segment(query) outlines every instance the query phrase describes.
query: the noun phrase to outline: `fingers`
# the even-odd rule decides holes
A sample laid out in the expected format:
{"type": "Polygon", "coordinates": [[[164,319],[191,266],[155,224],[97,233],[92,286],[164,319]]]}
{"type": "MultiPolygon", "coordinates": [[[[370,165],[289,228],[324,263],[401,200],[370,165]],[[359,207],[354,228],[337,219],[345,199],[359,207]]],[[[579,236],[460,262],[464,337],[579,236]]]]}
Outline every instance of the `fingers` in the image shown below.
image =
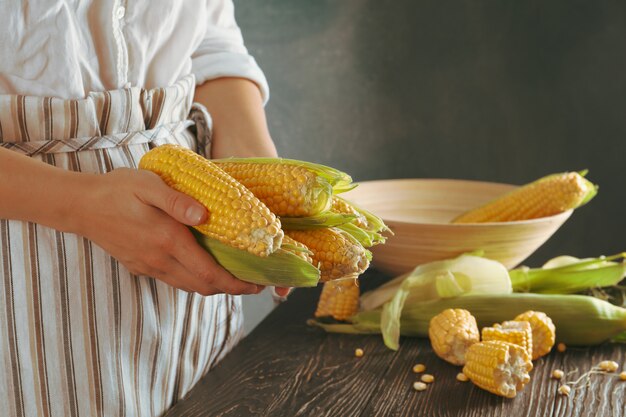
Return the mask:
{"type": "Polygon", "coordinates": [[[290,293],[292,289],[293,288],[285,287],[275,287],[274,290],[276,294],[280,297],[287,297],[290,293]]]}
{"type": "Polygon", "coordinates": [[[155,174],[148,171],[141,171],[146,177],[147,186],[143,189],[138,191],[138,197],[144,202],[160,209],[181,223],[192,226],[206,222],[208,215],[206,208],[193,198],[175,190],[166,184],[155,174]]]}

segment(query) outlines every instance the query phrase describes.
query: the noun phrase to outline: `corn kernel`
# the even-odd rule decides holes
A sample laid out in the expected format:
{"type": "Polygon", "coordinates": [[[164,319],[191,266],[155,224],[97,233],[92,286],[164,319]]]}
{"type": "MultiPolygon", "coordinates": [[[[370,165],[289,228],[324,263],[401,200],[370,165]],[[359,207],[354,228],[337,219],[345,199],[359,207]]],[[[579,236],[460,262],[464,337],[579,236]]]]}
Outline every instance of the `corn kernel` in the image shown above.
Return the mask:
{"type": "Polygon", "coordinates": [[[430,383],[434,382],[434,376],[429,374],[425,374],[421,376],[421,381],[425,383],[430,383]]]}
{"type": "Polygon", "coordinates": [[[557,369],[552,372],[552,378],[559,380],[563,378],[564,374],[564,372],[560,370],[557,369]]]}
{"type": "Polygon", "coordinates": [[[461,382],[466,382],[468,381],[468,377],[462,372],[461,372],[457,374],[456,379],[461,382]]]}
{"type": "Polygon", "coordinates": [[[355,350],[355,356],[357,357],[361,357],[365,354],[364,353],[363,349],[359,348],[358,348],[356,349],[355,350]]]}
{"type": "Polygon", "coordinates": [[[614,361],[603,361],[599,363],[599,368],[604,371],[609,372],[615,372],[619,367],[619,365],[614,361]]]}
{"type": "Polygon", "coordinates": [[[626,371],[621,371],[623,372],[620,372],[619,376],[620,380],[625,381],[626,381],[626,371]]]}
{"type": "Polygon", "coordinates": [[[557,351],[562,353],[566,351],[567,347],[564,343],[558,343],[557,347],[557,351]]]}
{"type": "Polygon", "coordinates": [[[571,392],[571,388],[567,385],[562,385],[561,387],[560,385],[558,392],[562,395],[569,396],[569,395],[571,392]]]}
{"type": "Polygon", "coordinates": [[[416,391],[423,391],[427,389],[427,385],[425,383],[421,382],[414,382],[413,387],[416,391]]]}
{"type": "Polygon", "coordinates": [[[426,369],[425,365],[421,364],[415,364],[412,369],[414,373],[420,373],[425,371],[426,369]]]}

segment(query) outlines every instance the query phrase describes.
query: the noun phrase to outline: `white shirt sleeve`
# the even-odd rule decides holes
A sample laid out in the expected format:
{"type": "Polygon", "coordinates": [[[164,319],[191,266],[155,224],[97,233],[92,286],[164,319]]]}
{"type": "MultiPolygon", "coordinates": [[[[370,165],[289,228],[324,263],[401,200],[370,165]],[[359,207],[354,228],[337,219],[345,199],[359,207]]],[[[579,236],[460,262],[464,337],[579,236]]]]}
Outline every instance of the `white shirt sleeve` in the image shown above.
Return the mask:
{"type": "Polygon", "coordinates": [[[234,11],[232,0],[208,0],[208,19],[205,36],[199,46],[192,55],[192,71],[196,78],[196,84],[199,85],[208,80],[223,77],[239,77],[249,79],[257,84],[261,92],[264,104],[269,100],[269,87],[264,74],[254,59],[248,52],[245,46],[241,32],[235,20],[234,11]]]}

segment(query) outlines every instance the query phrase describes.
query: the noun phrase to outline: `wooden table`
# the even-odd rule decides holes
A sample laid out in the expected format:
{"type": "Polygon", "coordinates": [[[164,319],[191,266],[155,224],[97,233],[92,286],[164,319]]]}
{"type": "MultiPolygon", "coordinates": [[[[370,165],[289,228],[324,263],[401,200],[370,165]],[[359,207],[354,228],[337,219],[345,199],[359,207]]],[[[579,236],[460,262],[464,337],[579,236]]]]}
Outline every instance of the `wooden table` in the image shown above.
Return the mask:
{"type": "MultiPolygon", "coordinates": [[[[530,384],[514,399],[504,399],[477,388],[470,382],[460,383],[454,378],[460,370],[435,356],[427,339],[403,338],[397,353],[387,349],[379,336],[325,334],[322,330],[306,326],[306,320],[312,316],[319,293],[318,289],[298,289],[273,312],[195,387],[188,396],[174,407],[166,416],[327,416],[331,417],[374,416],[592,416],[626,416],[626,381],[620,381],[616,375],[593,375],[588,386],[581,385],[568,397],[557,394],[559,382],[550,378],[551,370],[578,371],[574,378],[605,359],[615,360],[621,365],[626,363],[626,345],[610,344],[593,348],[570,348],[564,353],[555,352],[535,362],[530,384]],[[435,375],[435,382],[424,392],[414,392],[412,385],[417,379],[411,368],[416,363],[425,363],[428,373],[435,375]],[[364,350],[364,357],[356,358],[353,352],[358,346],[364,350]]],[[[361,279],[363,289],[374,286],[387,277],[371,269],[361,279]]]]}

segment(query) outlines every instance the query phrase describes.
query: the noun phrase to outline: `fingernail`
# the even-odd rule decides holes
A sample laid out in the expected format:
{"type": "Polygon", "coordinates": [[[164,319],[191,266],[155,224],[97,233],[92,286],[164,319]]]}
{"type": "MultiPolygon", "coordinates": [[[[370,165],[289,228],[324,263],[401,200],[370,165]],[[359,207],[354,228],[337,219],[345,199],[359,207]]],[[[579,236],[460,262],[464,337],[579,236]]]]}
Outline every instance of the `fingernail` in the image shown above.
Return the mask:
{"type": "Polygon", "coordinates": [[[204,210],[196,205],[191,205],[186,211],[185,216],[186,218],[190,223],[197,224],[201,222],[204,214],[204,210]]]}

